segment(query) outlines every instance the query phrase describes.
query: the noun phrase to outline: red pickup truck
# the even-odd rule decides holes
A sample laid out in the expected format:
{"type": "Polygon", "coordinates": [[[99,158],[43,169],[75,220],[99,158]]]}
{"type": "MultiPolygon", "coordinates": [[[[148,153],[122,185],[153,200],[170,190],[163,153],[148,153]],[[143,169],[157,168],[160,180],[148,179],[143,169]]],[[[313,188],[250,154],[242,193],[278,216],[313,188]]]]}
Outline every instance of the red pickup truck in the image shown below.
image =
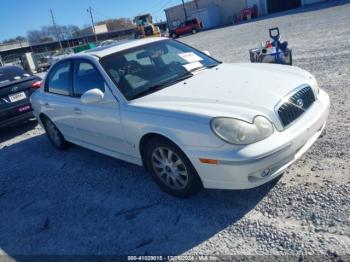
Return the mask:
{"type": "Polygon", "coordinates": [[[170,31],[169,34],[172,38],[175,38],[181,35],[190,33],[194,34],[201,30],[203,28],[203,24],[198,18],[194,19],[188,20],[180,24],[177,28],[170,31]]]}

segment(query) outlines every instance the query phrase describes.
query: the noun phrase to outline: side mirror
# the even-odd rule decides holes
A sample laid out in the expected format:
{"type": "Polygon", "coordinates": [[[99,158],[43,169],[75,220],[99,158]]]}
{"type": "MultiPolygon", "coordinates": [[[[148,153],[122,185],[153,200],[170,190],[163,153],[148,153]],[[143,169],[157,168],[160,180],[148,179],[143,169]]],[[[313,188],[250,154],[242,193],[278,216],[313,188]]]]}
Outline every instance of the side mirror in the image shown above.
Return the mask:
{"type": "Polygon", "coordinates": [[[206,50],[203,50],[205,51],[201,51],[208,56],[210,56],[210,52],[206,50]]]}
{"type": "Polygon", "coordinates": [[[104,93],[99,89],[95,88],[87,91],[82,95],[80,99],[83,104],[93,104],[101,102],[104,98],[104,93]]]}

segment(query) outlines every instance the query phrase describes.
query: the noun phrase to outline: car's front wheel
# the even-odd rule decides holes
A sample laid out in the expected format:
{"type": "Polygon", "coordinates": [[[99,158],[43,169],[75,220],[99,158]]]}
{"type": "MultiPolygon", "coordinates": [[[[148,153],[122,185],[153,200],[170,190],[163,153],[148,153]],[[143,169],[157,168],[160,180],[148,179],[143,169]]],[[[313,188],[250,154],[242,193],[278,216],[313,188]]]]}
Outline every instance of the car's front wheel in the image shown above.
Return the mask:
{"type": "Polygon", "coordinates": [[[174,40],[177,36],[177,34],[176,33],[172,33],[171,36],[174,40]]]}
{"type": "Polygon", "coordinates": [[[192,30],[192,34],[196,34],[197,32],[197,31],[194,27],[192,30]]]}
{"type": "Polygon", "coordinates": [[[186,197],[194,194],[202,188],[202,183],[196,171],[189,160],[181,150],[174,144],[164,139],[158,138],[153,139],[147,144],[145,152],[145,158],[147,166],[153,177],[157,183],[163,190],[172,195],[180,197],[186,197]]]}
{"type": "Polygon", "coordinates": [[[68,145],[68,143],[64,138],[60,131],[59,131],[55,125],[49,118],[45,117],[43,120],[43,124],[46,132],[50,141],[57,149],[62,150],[66,149],[68,145]]]}

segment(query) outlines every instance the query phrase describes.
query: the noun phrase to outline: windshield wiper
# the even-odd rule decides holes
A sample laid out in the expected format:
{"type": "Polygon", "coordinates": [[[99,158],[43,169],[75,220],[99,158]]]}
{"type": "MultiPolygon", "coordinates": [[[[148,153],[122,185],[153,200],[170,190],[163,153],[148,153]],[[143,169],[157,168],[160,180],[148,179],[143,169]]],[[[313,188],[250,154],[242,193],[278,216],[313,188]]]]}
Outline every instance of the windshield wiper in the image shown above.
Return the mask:
{"type": "Polygon", "coordinates": [[[147,95],[162,89],[166,87],[177,83],[187,79],[193,76],[193,75],[191,72],[187,71],[187,72],[172,80],[164,82],[164,83],[157,84],[150,87],[146,90],[132,97],[132,99],[136,99],[147,95]]]}

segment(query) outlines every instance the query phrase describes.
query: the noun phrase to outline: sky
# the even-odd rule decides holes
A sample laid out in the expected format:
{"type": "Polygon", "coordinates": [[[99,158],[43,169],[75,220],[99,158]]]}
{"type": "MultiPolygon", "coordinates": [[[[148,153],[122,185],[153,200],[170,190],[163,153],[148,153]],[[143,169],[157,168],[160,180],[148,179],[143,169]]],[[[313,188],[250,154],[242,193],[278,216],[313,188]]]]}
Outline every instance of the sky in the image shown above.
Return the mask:
{"type": "Polygon", "coordinates": [[[165,20],[164,8],[179,4],[181,4],[181,0],[1,0],[0,15],[0,41],[21,35],[25,37],[28,30],[38,30],[43,26],[52,25],[52,22],[49,10],[52,9],[55,17],[56,23],[60,25],[64,25],[73,24],[81,27],[85,25],[91,25],[91,21],[88,12],[85,10],[91,5],[95,22],[109,18],[114,18],[125,17],[133,19],[135,15],[145,13],[151,13],[153,17],[154,21],[165,20]]]}

